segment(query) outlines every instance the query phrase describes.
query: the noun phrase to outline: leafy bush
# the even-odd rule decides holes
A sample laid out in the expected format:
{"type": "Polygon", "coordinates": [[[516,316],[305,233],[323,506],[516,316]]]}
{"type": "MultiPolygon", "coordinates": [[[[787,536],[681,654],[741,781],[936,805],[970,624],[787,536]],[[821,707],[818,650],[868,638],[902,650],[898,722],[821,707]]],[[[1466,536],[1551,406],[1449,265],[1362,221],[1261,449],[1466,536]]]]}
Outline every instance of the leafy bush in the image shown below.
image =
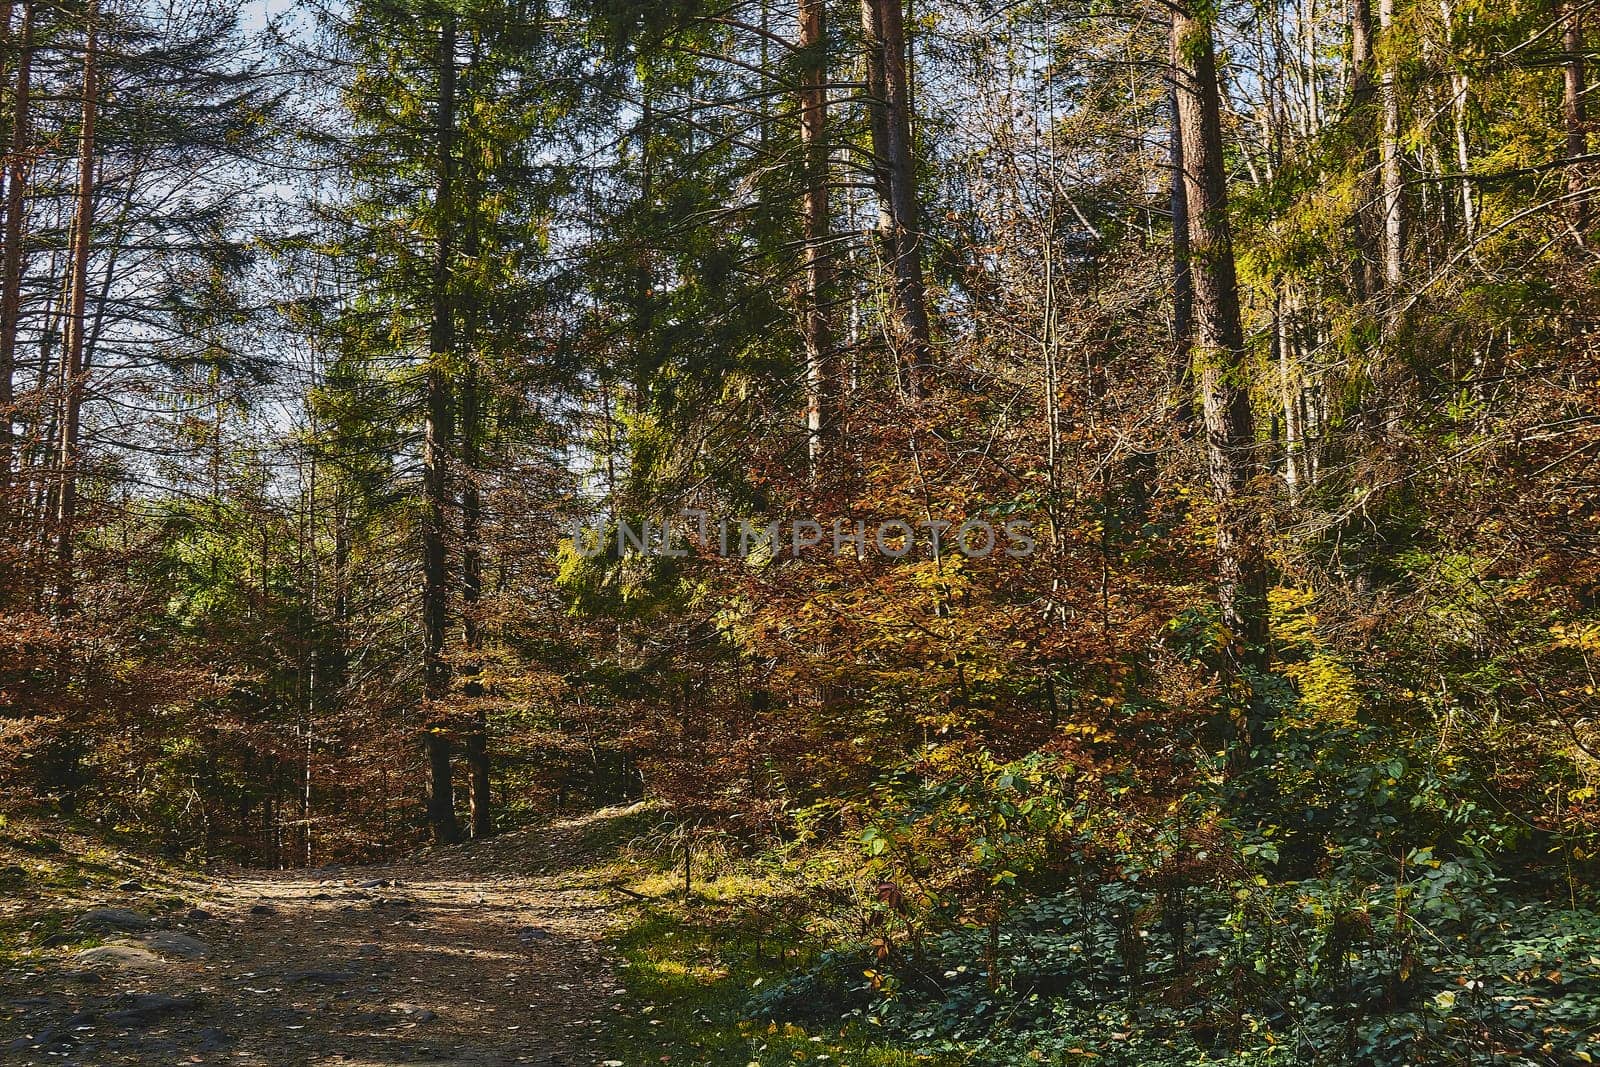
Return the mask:
{"type": "Polygon", "coordinates": [[[1280,723],[1274,763],[1228,782],[1226,794],[1194,787],[1165,800],[1128,795],[1129,776],[1082,775],[1072,761],[1041,755],[1004,763],[983,752],[939,751],[886,781],[873,797],[874,817],[860,833],[868,884],[878,886],[865,908],[869,947],[827,954],[816,967],[755,997],[749,1011],[761,1018],[816,1020],[830,1012],[932,1053],[957,1053],[974,1063],[1190,1064],[1395,1067],[1481,1062],[1524,1065],[1589,1063],[1600,1049],[1600,916],[1577,907],[1576,889],[1555,901],[1549,872],[1520,868],[1527,832],[1473,796],[1471,779],[1425,746],[1378,745],[1375,732],[1347,723],[1294,730],[1280,723]]]}

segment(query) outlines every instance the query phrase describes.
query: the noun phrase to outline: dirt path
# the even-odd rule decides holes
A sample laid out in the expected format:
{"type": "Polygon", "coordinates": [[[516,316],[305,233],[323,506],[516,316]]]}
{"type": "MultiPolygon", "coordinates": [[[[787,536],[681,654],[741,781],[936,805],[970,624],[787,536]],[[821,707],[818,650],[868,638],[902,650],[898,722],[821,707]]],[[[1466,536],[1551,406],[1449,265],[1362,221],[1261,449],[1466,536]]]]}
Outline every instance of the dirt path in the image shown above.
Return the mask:
{"type": "Polygon", "coordinates": [[[8,990],[11,1039],[0,1047],[0,1061],[22,1064],[217,1064],[244,1065],[530,1064],[590,1067],[603,1061],[598,1040],[615,996],[602,943],[611,905],[574,870],[580,843],[616,810],[470,848],[448,849],[390,866],[242,875],[190,886],[189,910],[141,909],[138,889],[107,903],[121,910],[87,921],[109,924],[108,947],[68,953],[23,990],[8,990]]]}

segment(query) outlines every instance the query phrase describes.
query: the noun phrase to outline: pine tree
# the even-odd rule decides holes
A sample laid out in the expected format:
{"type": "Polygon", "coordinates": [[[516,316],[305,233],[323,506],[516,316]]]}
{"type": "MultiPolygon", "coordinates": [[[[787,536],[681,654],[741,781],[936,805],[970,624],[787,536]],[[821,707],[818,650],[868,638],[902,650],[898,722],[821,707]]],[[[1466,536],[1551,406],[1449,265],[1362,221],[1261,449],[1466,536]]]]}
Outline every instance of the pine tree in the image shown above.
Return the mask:
{"type": "Polygon", "coordinates": [[[528,358],[550,273],[537,259],[548,240],[550,205],[564,186],[563,175],[544,171],[536,160],[546,139],[557,136],[584,84],[578,79],[550,86],[572,54],[552,36],[550,16],[538,5],[439,6],[420,22],[409,9],[370,2],[358,5],[337,34],[353,55],[355,71],[345,96],[352,133],[329,138],[336,159],[355,177],[355,197],[328,207],[342,235],[334,246],[334,269],[346,273],[343,310],[335,327],[352,383],[366,380],[378,395],[398,388],[394,403],[369,413],[380,420],[398,411],[415,433],[417,565],[421,643],[418,729],[430,781],[427,817],[436,841],[458,838],[454,763],[457,747],[465,749],[472,833],[479,837],[493,830],[487,709],[493,698],[481,683],[484,631],[485,507],[482,490],[499,425],[518,426],[531,403],[526,390],[560,372],[528,358]]]}

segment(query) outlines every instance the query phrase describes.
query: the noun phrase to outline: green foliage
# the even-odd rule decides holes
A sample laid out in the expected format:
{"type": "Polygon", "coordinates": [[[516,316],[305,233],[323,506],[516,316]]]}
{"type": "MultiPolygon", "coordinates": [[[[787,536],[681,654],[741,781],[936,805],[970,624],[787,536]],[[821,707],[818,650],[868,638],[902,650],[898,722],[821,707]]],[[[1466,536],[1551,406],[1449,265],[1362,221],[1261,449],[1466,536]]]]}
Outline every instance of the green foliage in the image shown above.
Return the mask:
{"type": "Polygon", "coordinates": [[[1519,1066],[1587,1062],[1600,1021],[1600,971],[1594,911],[1542,896],[1503,865],[1518,836],[1498,815],[1461,797],[1472,783],[1421,746],[1405,757],[1367,747],[1376,738],[1325,728],[1275,745],[1276,816],[1304,813],[1277,826],[1259,808],[1246,824],[1217,819],[1213,797],[1191,794],[1143,818],[1102,806],[1117,789],[1088,790],[1069,768],[1034,759],[1004,765],[981,754],[935,781],[922,772],[888,782],[873,804],[879,813],[860,835],[868,877],[890,887],[870,908],[879,958],[841,951],[751,1000],[753,1018],[816,1018],[823,1009],[924,1050],[1002,1066],[1024,1062],[1146,1064],[1464,1064],[1492,1052],[1519,1066]]]}
{"type": "MultiPolygon", "coordinates": [[[[841,1032],[826,1000],[804,1006],[817,1025],[752,1021],[744,1007],[753,991],[760,1000],[768,983],[788,973],[793,947],[772,954],[781,944],[759,926],[709,915],[704,908],[677,908],[657,903],[630,921],[615,943],[626,961],[618,973],[628,993],[623,1010],[610,1020],[609,1051],[624,1062],[654,1061],[664,1049],[691,1062],[786,1067],[797,1062],[837,1062],[872,1067],[937,1067],[945,1061],[884,1038],[873,1026],[848,1026],[841,1032]]],[[[838,981],[846,981],[850,966],[840,966],[838,981]]]]}

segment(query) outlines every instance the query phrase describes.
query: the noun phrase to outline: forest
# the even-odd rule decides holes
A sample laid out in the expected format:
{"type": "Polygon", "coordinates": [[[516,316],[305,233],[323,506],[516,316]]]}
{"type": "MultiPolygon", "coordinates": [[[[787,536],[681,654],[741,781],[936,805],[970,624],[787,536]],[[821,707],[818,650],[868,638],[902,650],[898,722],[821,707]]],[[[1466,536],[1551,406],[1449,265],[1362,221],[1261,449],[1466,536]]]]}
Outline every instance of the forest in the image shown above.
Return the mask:
{"type": "MultiPolygon", "coordinates": [[[[1600,175],[1590,74],[1600,30],[1595,0],[0,0],[0,839],[31,826],[142,851],[177,870],[289,872],[515,855],[545,827],[621,809],[615,903],[649,913],[609,943],[632,961],[611,1058],[569,1063],[1287,1065],[1571,1065],[1600,1059],[1600,175]]],[[[0,872],[0,896],[32,897],[29,861],[0,872]]],[[[0,966],[29,956],[0,917],[0,966]]]]}

